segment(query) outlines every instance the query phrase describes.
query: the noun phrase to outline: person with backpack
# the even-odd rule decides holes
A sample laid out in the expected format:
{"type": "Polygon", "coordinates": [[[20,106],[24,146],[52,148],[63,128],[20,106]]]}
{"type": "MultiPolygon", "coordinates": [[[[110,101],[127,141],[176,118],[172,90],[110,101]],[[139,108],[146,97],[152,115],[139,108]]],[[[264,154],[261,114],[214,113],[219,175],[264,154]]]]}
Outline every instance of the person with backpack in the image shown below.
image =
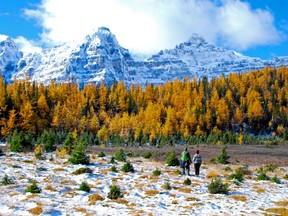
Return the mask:
{"type": "Polygon", "coordinates": [[[192,160],[194,164],[195,174],[196,177],[198,177],[200,172],[200,167],[202,163],[202,157],[199,153],[199,150],[196,150],[196,154],[194,155],[192,160]]]}
{"type": "Polygon", "coordinates": [[[184,148],[186,149],[182,152],[181,156],[181,160],[182,174],[185,175],[185,171],[187,170],[187,174],[190,175],[190,164],[192,163],[190,153],[189,153],[187,148],[184,148]]]}

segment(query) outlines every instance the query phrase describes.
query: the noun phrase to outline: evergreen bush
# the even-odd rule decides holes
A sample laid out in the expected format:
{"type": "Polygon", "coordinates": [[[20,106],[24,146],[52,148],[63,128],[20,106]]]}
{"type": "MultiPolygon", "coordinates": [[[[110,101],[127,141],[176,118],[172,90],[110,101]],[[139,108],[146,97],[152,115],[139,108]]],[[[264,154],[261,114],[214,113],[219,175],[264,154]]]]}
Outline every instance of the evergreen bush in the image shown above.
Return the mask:
{"type": "Polygon", "coordinates": [[[134,168],[132,164],[129,162],[128,162],[124,164],[121,170],[122,170],[122,171],[127,173],[128,172],[132,172],[133,173],[134,172],[134,168]]]}
{"type": "Polygon", "coordinates": [[[270,172],[276,172],[274,171],[278,168],[277,165],[276,165],[272,163],[269,164],[265,166],[265,171],[270,172]]]}
{"type": "Polygon", "coordinates": [[[227,152],[226,150],[227,146],[224,146],[221,151],[221,154],[217,157],[217,161],[222,164],[227,164],[229,163],[228,160],[230,157],[229,157],[227,152]]]}
{"type": "Polygon", "coordinates": [[[56,136],[53,132],[52,130],[47,131],[46,129],[41,135],[40,140],[41,143],[44,143],[44,150],[47,152],[52,152],[56,150],[56,146],[55,144],[56,140],[56,136]]]}
{"type": "Polygon", "coordinates": [[[152,175],[153,173],[153,176],[160,176],[161,175],[161,171],[157,168],[154,170],[153,171],[152,175]]]}
{"type": "Polygon", "coordinates": [[[241,182],[241,184],[244,180],[244,175],[243,174],[238,172],[237,174],[237,172],[232,174],[227,178],[230,180],[234,180],[232,179],[239,181],[237,182],[241,182]]]}
{"type": "Polygon", "coordinates": [[[13,180],[9,178],[7,174],[6,173],[1,182],[2,185],[5,185],[14,184],[14,181],[13,180]]]}
{"type": "Polygon", "coordinates": [[[273,182],[278,184],[282,183],[281,182],[280,178],[276,175],[272,178],[271,177],[271,182],[273,182]]]}
{"type": "Polygon", "coordinates": [[[84,167],[80,167],[82,168],[79,168],[75,171],[71,173],[74,175],[79,175],[85,173],[89,173],[90,174],[94,171],[92,169],[84,167]]]}
{"type": "Polygon", "coordinates": [[[116,185],[114,185],[110,187],[110,190],[108,194],[108,198],[111,199],[115,199],[122,198],[123,196],[121,192],[120,187],[116,185]]]}
{"type": "Polygon", "coordinates": [[[286,174],[283,178],[286,180],[288,180],[288,174],[286,174]]]}
{"type": "Polygon", "coordinates": [[[148,159],[152,157],[152,153],[149,151],[144,153],[143,153],[142,157],[148,159]]]}
{"type": "Polygon", "coordinates": [[[123,149],[121,148],[116,151],[114,156],[117,161],[121,161],[126,162],[126,155],[123,149]]]}
{"type": "Polygon", "coordinates": [[[217,159],[213,157],[212,156],[209,160],[209,162],[213,164],[217,164],[217,159]]]}
{"type": "Polygon", "coordinates": [[[92,190],[91,189],[90,187],[86,182],[82,182],[79,188],[79,190],[84,191],[88,193],[92,190]]]}
{"type": "Polygon", "coordinates": [[[188,178],[186,178],[183,183],[185,185],[191,185],[192,183],[190,179],[188,178]]]}
{"type": "Polygon", "coordinates": [[[65,138],[63,145],[63,148],[67,150],[65,151],[69,154],[71,154],[71,153],[74,148],[76,144],[76,140],[77,142],[76,137],[75,139],[72,132],[71,132],[66,136],[66,140],[65,138]]]}
{"type": "Polygon", "coordinates": [[[226,166],[223,170],[227,172],[232,171],[231,167],[230,166],[226,166]]]}
{"type": "Polygon", "coordinates": [[[178,158],[177,159],[176,154],[174,150],[173,151],[169,153],[166,160],[166,164],[169,166],[179,166],[180,162],[178,158]]]}
{"type": "Polygon", "coordinates": [[[109,163],[111,164],[115,164],[116,162],[115,163],[115,158],[116,157],[112,156],[109,163]]]}
{"type": "Polygon", "coordinates": [[[115,167],[117,166],[112,166],[111,168],[111,172],[118,172],[117,168],[115,167]]]}
{"type": "Polygon", "coordinates": [[[1,156],[5,155],[4,151],[0,148],[0,156],[1,156]]]}
{"type": "Polygon", "coordinates": [[[227,183],[223,183],[221,179],[219,178],[214,178],[216,179],[212,179],[211,183],[208,186],[208,191],[212,194],[228,194],[228,185],[227,183]]]}
{"type": "Polygon", "coordinates": [[[267,180],[270,180],[270,177],[268,176],[267,175],[265,172],[260,172],[256,179],[259,181],[259,180],[261,181],[265,180],[263,181],[267,180]]]}
{"type": "Polygon", "coordinates": [[[33,180],[32,183],[33,184],[29,186],[25,191],[26,194],[28,192],[33,193],[40,193],[41,191],[41,190],[37,185],[37,184],[36,180],[33,180]]]}
{"type": "Polygon", "coordinates": [[[15,152],[21,152],[22,150],[22,144],[20,135],[16,129],[13,133],[13,134],[10,145],[10,151],[15,152]]]}
{"type": "Polygon", "coordinates": [[[105,157],[106,156],[104,152],[102,152],[102,151],[98,153],[98,157],[105,157]]]}
{"type": "Polygon", "coordinates": [[[167,190],[171,190],[172,188],[169,182],[170,181],[166,181],[162,186],[163,189],[167,190]]]}
{"type": "Polygon", "coordinates": [[[68,160],[70,163],[75,164],[82,164],[86,165],[90,163],[90,157],[86,155],[86,151],[84,147],[81,142],[79,142],[76,147],[73,151],[70,158],[68,160]]]}

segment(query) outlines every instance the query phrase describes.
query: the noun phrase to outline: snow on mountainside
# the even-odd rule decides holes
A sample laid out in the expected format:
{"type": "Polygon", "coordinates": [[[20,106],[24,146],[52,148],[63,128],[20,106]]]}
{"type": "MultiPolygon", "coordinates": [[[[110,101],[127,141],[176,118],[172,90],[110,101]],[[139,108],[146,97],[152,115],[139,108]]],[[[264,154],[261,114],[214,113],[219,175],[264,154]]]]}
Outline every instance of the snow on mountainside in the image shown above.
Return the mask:
{"type": "Polygon", "coordinates": [[[8,37],[1,41],[0,66],[4,79],[9,82],[13,81],[14,76],[18,79],[29,79],[34,81],[42,82],[47,85],[52,80],[59,82],[71,82],[76,81],[82,86],[91,83],[95,83],[104,82],[109,85],[117,81],[123,80],[127,86],[133,83],[139,84],[144,86],[147,82],[154,84],[159,84],[176,79],[190,78],[206,76],[210,78],[224,74],[247,71],[264,68],[266,66],[272,67],[277,66],[288,65],[288,57],[279,57],[272,60],[265,60],[244,56],[238,53],[220,48],[208,43],[201,37],[195,34],[186,42],[177,45],[174,49],[162,50],[157,54],[153,55],[144,61],[134,60],[131,56],[128,50],[119,45],[115,36],[105,27],[100,27],[96,33],[87,36],[81,42],[73,43],[68,43],[49,49],[45,49],[40,53],[21,53],[18,49],[13,41],[8,37]]]}

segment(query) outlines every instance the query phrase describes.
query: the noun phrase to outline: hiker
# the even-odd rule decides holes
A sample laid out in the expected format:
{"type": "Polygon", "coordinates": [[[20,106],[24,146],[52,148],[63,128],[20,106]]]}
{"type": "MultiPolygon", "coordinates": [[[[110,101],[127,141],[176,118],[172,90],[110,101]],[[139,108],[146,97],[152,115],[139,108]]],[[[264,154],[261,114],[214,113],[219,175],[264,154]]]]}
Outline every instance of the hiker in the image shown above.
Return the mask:
{"type": "Polygon", "coordinates": [[[195,174],[196,178],[197,177],[199,176],[200,168],[202,161],[202,157],[199,153],[199,150],[196,150],[196,154],[194,155],[192,160],[194,164],[195,174]]]}
{"type": "Polygon", "coordinates": [[[182,174],[185,175],[185,171],[187,170],[187,174],[190,175],[190,164],[192,163],[190,155],[187,148],[184,148],[186,149],[182,152],[181,157],[181,162],[182,174]]]}

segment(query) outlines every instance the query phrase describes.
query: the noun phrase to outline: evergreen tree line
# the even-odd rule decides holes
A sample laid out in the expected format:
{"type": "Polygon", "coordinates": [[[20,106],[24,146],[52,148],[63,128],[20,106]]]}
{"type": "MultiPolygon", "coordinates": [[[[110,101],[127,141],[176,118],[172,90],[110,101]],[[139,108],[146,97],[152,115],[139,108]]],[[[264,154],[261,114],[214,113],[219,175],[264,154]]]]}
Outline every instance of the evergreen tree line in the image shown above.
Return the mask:
{"type": "Polygon", "coordinates": [[[111,143],[121,145],[140,145],[148,142],[153,145],[172,145],[182,143],[190,143],[194,144],[205,143],[211,144],[256,143],[261,143],[272,137],[269,142],[273,144],[279,140],[288,140],[287,109],[288,95],[288,69],[284,66],[280,68],[267,68],[247,73],[231,74],[210,80],[205,77],[198,79],[168,82],[162,85],[153,85],[147,84],[145,88],[138,85],[133,85],[128,88],[122,82],[116,83],[109,87],[102,84],[98,86],[91,84],[79,89],[77,83],[68,83],[56,84],[53,80],[49,86],[33,82],[16,80],[10,84],[5,83],[0,76],[0,125],[1,139],[14,143],[16,149],[29,147],[32,143],[43,143],[45,150],[50,151],[54,149],[53,145],[72,145],[66,149],[73,148],[74,143],[81,142],[85,145],[95,145],[111,143]]]}

